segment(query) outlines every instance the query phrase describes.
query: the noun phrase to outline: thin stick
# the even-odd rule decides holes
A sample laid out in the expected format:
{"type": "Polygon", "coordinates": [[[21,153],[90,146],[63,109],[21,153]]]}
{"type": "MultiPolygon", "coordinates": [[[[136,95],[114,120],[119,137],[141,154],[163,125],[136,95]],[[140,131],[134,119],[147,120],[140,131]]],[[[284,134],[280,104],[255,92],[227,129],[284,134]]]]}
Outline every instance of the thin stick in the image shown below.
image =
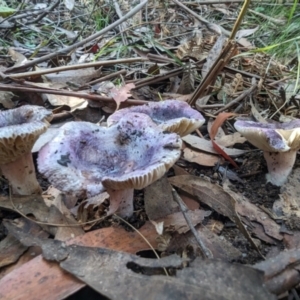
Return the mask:
{"type": "Polygon", "coordinates": [[[255,91],[257,87],[257,83],[255,82],[250,88],[245,91],[235,99],[230,102],[226,105],[215,112],[214,115],[216,115],[226,110],[234,105],[238,103],[242,100],[247,96],[254,92],[255,91]]]}
{"type": "Polygon", "coordinates": [[[250,4],[250,0],[245,0],[245,1],[237,18],[232,30],[231,35],[230,33],[229,39],[231,40],[235,38],[236,34],[239,29],[244,17],[247,12],[247,10],[250,4]]]}
{"type": "Polygon", "coordinates": [[[266,14],[261,13],[254,11],[256,10],[249,9],[249,13],[250,12],[256,15],[269,21],[278,25],[284,25],[286,22],[286,20],[284,20],[276,19],[266,15],[266,14]]]}
{"type": "MultiPolygon", "coordinates": [[[[210,22],[204,18],[200,16],[197,13],[190,9],[185,5],[181,2],[177,0],[172,0],[172,1],[186,11],[190,14],[194,16],[196,19],[205,24],[208,26],[209,26],[210,22]]],[[[230,32],[223,28],[223,27],[219,25],[220,29],[221,29],[222,33],[228,36],[230,33],[230,32]]]]}
{"type": "MultiPolygon", "coordinates": [[[[139,80],[140,81],[135,82],[133,81],[135,84],[136,89],[140,88],[144,86],[158,82],[159,82],[168,78],[179,75],[180,74],[183,72],[183,68],[178,68],[164,74],[155,75],[155,76],[139,80]]],[[[131,82],[129,79],[128,83],[131,82]]]]}
{"type": "Polygon", "coordinates": [[[202,81],[198,86],[192,95],[188,102],[192,106],[196,104],[197,99],[205,95],[205,91],[208,87],[209,85],[213,85],[217,77],[220,72],[225,66],[230,59],[234,54],[236,49],[236,43],[230,39],[224,47],[218,58],[215,61],[206,75],[202,81]]]}
{"type": "Polygon", "coordinates": [[[148,0],[145,0],[136,6],[130,11],[121,18],[116,21],[108,26],[83,40],[72,45],[61,49],[59,49],[55,52],[49,54],[29,62],[19,67],[13,67],[6,69],[5,73],[7,73],[18,70],[24,69],[53,58],[62,53],[67,53],[71,51],[80,46],[82,46],[87,43],[103,35],[125,21],[130,18],[140,10],[147,4],[148,0]]]}
{"type": "MultiPolygon", "coordinates": [[[[82,98],[97,101],[109,102],[114,103],[115,101],[110,97],[101,96],[96,94],[91,94],[79,92],[74,92],[70,91],[60,90],[45,88],[39,88],[31,87],[17,86],[6,84],[0,84],[0,91],[14,91],[31,92],[42,93],[60,95],[70,96],[82,98]]],[[[121,103],[121,104],[130,105],[139,105],[146,104],[149,102],[145,100],[128,100],[126,101],[121,103]]]]}
{"type": "Polygon", "coordinates": [[[7,75],[3,74],[1,74],[3,78],[7,77],[13,79],[18,79],[26,77],[42,75],[60,72],[71,70],[74,70],[87,68],[105,66],[109,66],[123,63],[127,63],[140,62],[148,61],[148,58],[136,57],[138,58],[127,58],[114,60],[102,61],[93,62],[89,63],[77,64],[65,66],[58,67],[41,70],[28,72],[12,74],[7,75]]]}
{"type": "Polygon", "coordinates": [[[105,76],[99,78],[89,82],[85,83],[85,85],[80,87],[79,89],[82,89],[84,87],[96,84],[97,83],[99,83],[110,79],[116,77],[120,75],[124,75],[128,72],[125,70],[122,70],[115,72],[105,76]]]}
{"type": "Polygon", "coordinates": [[[199,245],[200,249],[205,257],[210,259],[214,257],[213,256],[210,250],[205,246],[198,233],[194,227],[187,213],[188,211],[187,207],[185,205],[180,197],[174,188],[172,188],[172,193],[174,201],[176,201],[179,206],[182,213],[194,236],[196,240],[199,245]]]}
{"type": "Polygon", "coordinates": [[[197,105],[197,104],[196,102],[196,106],[199,110],[204,109],[212,109],[217,108],[224,107],[224,104],[213,104],[201,105],[197,105]]]}

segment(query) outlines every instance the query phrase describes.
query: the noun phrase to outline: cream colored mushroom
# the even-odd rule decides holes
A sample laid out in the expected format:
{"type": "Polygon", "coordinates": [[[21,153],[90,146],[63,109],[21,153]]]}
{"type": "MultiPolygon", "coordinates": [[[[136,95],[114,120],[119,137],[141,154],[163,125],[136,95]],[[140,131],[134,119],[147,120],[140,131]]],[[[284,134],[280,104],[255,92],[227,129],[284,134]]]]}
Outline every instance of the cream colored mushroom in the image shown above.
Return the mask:
{"type": "Polygon", "coordinates": [[[263,151],[267,164],[269,172],[266,177],[268,182],[270,182],[275,185],[280,186],[284,184],[292,170],[296,157],[297,152],[300,147],[300,120],[295,120],[285,123],[271,122],[273,123],[263,123],[239,120],[235,122],[234,127],[252,144],[263,151]]]}
{"type": "Polygon", "coordinates": [[[41,192],[40,186],[36,179],[36,175],[32,157],[31,150],[35,142],[41,133],[45,132],[52,117],[52,113],[44,108],[37,106],[24,105],[24,106],[18,108],[0,112],[0,168],[2,173],[9,181],[15,194],[24,195],[36,194],[41,192]]]}

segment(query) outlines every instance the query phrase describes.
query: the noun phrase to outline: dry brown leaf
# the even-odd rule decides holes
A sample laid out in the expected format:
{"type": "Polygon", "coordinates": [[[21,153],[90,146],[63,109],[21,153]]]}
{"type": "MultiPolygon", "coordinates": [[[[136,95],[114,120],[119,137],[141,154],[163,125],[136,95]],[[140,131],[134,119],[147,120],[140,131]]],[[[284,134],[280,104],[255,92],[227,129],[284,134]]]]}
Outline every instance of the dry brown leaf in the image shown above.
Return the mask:
{"type": "MultiPolygon", "coordinates": [[[[56,234],[55,235],[55,239],[63,240],[67,240],[74,237],[79,235],[84,234],[84,232],[79,224],[65,204],[65,195],[60,191],[53,186],[49,186],[48,190],[44,192],[42,196],[46,205],[50,207],[50,213],[53,208],[57,208],[63,217],[64,215],[64,221],[68,224],[79,225],[77,226],[73,226],[67,227],[61,226],[57,226],[56,234]]],[[[55,217],[53,217],[52,223],[61,224],[63,221],[58,213],[55,217]]],[[[74,204],[79,200],[75,197],[73,197],[74,204]]]]}
{"type": "MultiPolygon", "coordinates": [[[[3,239],[0,243],[0,267],[2,267],[10,264],[16,262],[21,255],[26,251],[28,247],[25,246],[20,243],[15,237],[8,234],[5,239],[3,239]]],[[[15,223],[22,224],[24,231],[28,234],[36,235],[43,238],[47,238],[49,235],[40,228],[41,227],[35,224],[35,223],[23,218],[22,219],[18,219],[14,220],[15,223]]]]}
{"type": "Polygon", "coordinates": [[[22,244],[14,237],[9,234],[0,242],[0,268],[11,264],[17,261],[22,254],[27,250],[27,247],[22,244]]]}
{"type": "Polygon", "coordinates": [[[172,165],[174,166],[172,167],[175,173],[175,175],[189,175],[189,173],[184,169],[183,168],[176,165],[172,165]]]}
{"type": "MultiPolygon", "coordinates": [[[[3,277],[0,281],[0,296],[1,300],[22,300],[26,299],[35,300],[45,299],[50,300],[54,300],[63,299],[80,289],[85,285],[73,276],[61,269],[58,264],[44,260],[42,256],[40,255],[3,277]]],[[[131,253],[135,253],[139,251],[149,249],[149,247],[143,239],[135,232],[128,232],[121,228],[110,227],[97,230],[90,232],[69,241],[69,245],[73,244],[82,245],[88,247],[98,247],[109,248],[118,251],[123,251],[131,253]]],[[[153,225],[147,222],[139,231],[143,234],[155,249],[157,245],[156,238],[157,234],[153,225]]]]}
{"type": "Polygon", "coordinates": [[[290,249],[288,250],[295,249],[300,249],[300,232],[298,231],[295,232],[294,231],[292,235],[288,233],[287,234],[283,234],[283,241],[286,249],[290,249]]]}
{"type": "MultiPolygon", "coordinates": [[[[66,88],[68,85],[66,83],[54,82],[30,82],[30,84],[31,86],[40,87],[46,90],[49,89],[49,90],[53,89],[57,90],[66,88]]],[[[37,68],[37,70],[42,70],[38,68],[37,68]]]]}
{"type": "Polygon", "coordinates": [[[198,98],[195,104],[196,108],[199,110],[201,110],[203,105],[206,105],[211,97],[211,95],[208,95],[198,98]]]}
{"type": "Polygon", "coordinates": [[[207,300],[215,300],[216,296],[222,293],[223,299],[244,299],[250,296],[257,300],[272,299],[277,299],[269,293],[263,284],[263,275],[250,267],[241,265],[236,265],[218,261],[204,261],[199,258],[195,259],[188,268],[176,271],[176,276],[148,276],[135,271],[134,267],[155,269],[160,268],[179,268],[186,262],[177,255],[173,255],[157,259],[148,259],[129,254],[108,249],[77,246],[67,246],[63,243],[51,240],[40,239],[26,234],[24,239],[21,231],[5,221],[6,228],[18,238],[28,245],[37,244],[43,247],[43,255],[46,259],[58,262],[61,268],[72,274],[109,299],[122,299],[125,294],[127,299],[142,299],[146,293],[148,299],[172,299],[176,300],[183,299],[198,300],[200,295],[207,300]],[[240,278],[233,282],[232,278],[240,278]],[[217,280],[218,284],[214,285],[217,280]]]}
{"type": "MultiPolygon", "coordinates": [[[[211,141],[208,141],[202,138],[192,135],[188,135],[183,137],[182,136],[182,140],[193,147],[200,150],[214,154],[218,154],[218,153],[213,147],[211,141]]],[[[244,154],[248,152],[248,151],[237,149],[225,148],[227,147],[222,147],[222,149],[226,154],[234,157],[243,155],[244,154]]]]}
{"type": "Polygon", "coordinates": [[[178,191],[180,192],[178,193],[182,200],[188,208],[190,210],[196,210],[200,208],[200,203],[194,199],[194,197],[190,195],[189,194],[182,191],[178,191]]]}
{"type": "Polygon", "coordinates": [[[278,240],[282,240],[283,236],[279,233],[280,229],[280,226],[264,212],[259,208],[255,205],[249,202],[245,197],[234,192],[229,188],[229,181],[227,180],[223,185],[223,189],[229,194],[236,200],[236,210],[241,217],[244,223],[248,225],[250,231],[254,232],[261,239],[271,244],[275,242],[273,239],[278,240]]]}
{"type": "Polygon", "coordinates": [[[145,210],[147,215],[150,220],[155,220],[160,219],[179,211],[177,203],[173,200],[172,191],[172,187],[165,176],[159,180],[156,181],[144,189],[144,194],[145,210]]]}
{"type": "Polygon", "coordinates": [[[261,123],[267,123],[267,121],[265,120],[257,109],[253,102],[252,97],[250,97],[250,99],[249,103],[251,107],[251,111],[253,116],[256,120],[257,121],[261,123]]]}
{"type": "Polygon", "coordinates": [[[298,284],[300,280],[300,276],[299,272],[300,266],[300,252],[298,248],[294,250],[282,251],[276,256],[263,261],[258,263],[253,266],[254,268],[263,272],[264,274],[265,284],[270,292],[278,295],[283,293],[289,290],[298,284]]]}
{"type": "Polygon", "coordinates": [[[236,132],[234,133],[229,135],[225,135],[219,138],[216,138],[215,140],[218,144],[219,145],[223,147],[230,147],[237,143],[243,143],[247,140],[238,132],[236,132]]]}
{"type": "Polygon", "coordinates": [[[14,98],[14,94],[12,92],[4,91],[0,91],[0,104],[3,105],[4,108],[10,109],[15,107],[15,105],[13,101],[12,100],[13,96],[14,98]]]}
{"type": "Polygon", "coordinates": [[[248,240],[255,249],[260,253],[256,245],[253,241],[251,237],[246,229],[242,223],[235,209],[236,201],[233,197],[226,192],[219,186],[208,181],[203,178],[198,177],[190,175],[182,175],[169,178],[169,182],[179,188],[192,195],[196,196],[199,201],[204,203],[220,214],[225,215],[235,223],[241,232],[248,240]]]}
{"type": "MultiPolygon", "coordinates": [[[[217,132],[215,134],[214,139],[217,139],[222,137],[225,136],[225,133],[221,126],[220,125],[217,129],[217,132]]],[[[207,127],[207,131],[210,133],[212,129],[213,124],[215,119],[211,118],[208,120],[207,127]]]]}
{"type": "MultiPolygon", "coordinates": [[[[196,229],[201,239],[206,246],[212,252],[214,259],[219,259],[225,261],[230,261],[237,260],[241,257],[242,253],[237,249],[232,246],[225,238],[221,238],[210,230],[205,226],[198,226],[196,229]]],[[[201,256],[201,253],[197,253],[199,248],[199,246],[194,236],[190,231],[185,234],[177,234],[173,235],[171,240],[170,240],[166,251],[173,253],[174,252],[176,253],[181,252],[188,247],[192,246],[195,250],[195,252],[201,256]]]]}
{"type": "Polygon", "coordinates": [[[255,47],[248,39],[244,38],[240,38],[237,42],[238,44],[246,49],[252,50],[250,49],[255,49],[255,47]]]}
{"type": "MultiPolygon", "coordinates": [[[[57,207],[53,206],[49,207],[45,204],[44,199],[40,196],[36,195],[26,196],[15,196],[14,194],[12,200],[16,208],[17,207],[19,211],[26,215],[33,215],[35,219],[41,222],[53,224],[61,224],[63,225],[68,224],[79,225],[77,221],[75,221],[73,217],[62,214],[57,207]]],[[[46,230],[51,234],[55,236],[57,239],[66,240],[73,238],[84,233],[80,226],[75,226],[67,227],[59,226],[45,226],[46,230]]],[[[0,196],[0,207],[3,208],[14,210],[10,200],[9,202],[8,197],[0,196]]]]}
{"type": "Polygon", "coordinates": [[[186,63],[186,65],[184,69],[182,77],[179,88],[178,87],[177,93],[185,95],[192,93],[194,90],[195,76],[196,78],[197,73],[191,68],[191,64],[190,63],[186,63]]]}
{"type": "MultiPolygon", "coordinates": [[[[180,234],[188,232],[190,229],[189,225],[187,224],[182,212],[179,212],[154,220],[158,223],[162,222],[164,227],[164,231],[167,232],[177,232],[180,234]]],[[[197,210],[192,211],[188,211],[187,214],[191,221],[194,226],[198,225],[200,223],[204,220],[204,218],[210,215],[212,211],[206,211],[197,209],[197,210]]]]}
{"type": "Polygon", "coordinates": [[[58,84],[67,83],[79,85],[83,85],[88,82],[92,80],[93,78],[97,78],[101,75],[101,70],[99,69],[96,70],[92,67],[88,68],[84,68],[79,70],[69,70],[56,73],[54,73],[43,75],[43,77],[45,77],[47,81],[49,81],[53,83],[60,83],[58,84]]]}
{"type": "Polygon", "coordinates": [[[0,269],[0,280],[5,276],[14,270],[20,267],[42,253],[41,249],[39,247],[35,246],[33,247],[29,247],[25,253],[19,258],[17,262],[14,263],[0,269]]]}
{"type": "MultiPolygon", "coordinates": [[[[193,210],[201,208],[200,207],[200,205],[198,201],[196,201],[195,197],[194,197],[187,193],[182,191],[177,192],[189,210],[193,210]]],[[[176,176],[181,175],[190,175],[186,170],[176,165],[175,165],[172,167],[176,176]]]]}
{"type": "Polygon", "coordinates": [[[14,61],[15,62],[14,67],[18,67],[24,65],[28,61],[26,57],[22,54],[16,51],[12,48],[9,48],[8,51],[8,53],[14,61]]]}
{"type": "Polygon", "coordinates": [[[224,162],[224,160],[219,158],[218,156],[205,153],[193,150],[189,148],[185,148],[183,152],[183,157],[186,161],[196,163],[203,166],[215,166],[215,164],[224,162]]]}
{"type": "Polygon", "coordinates": [[[239,30],[236,34],[236,37],[234,37],[238,40],[244,37],[250,36],[251,35],[256,32],[259,28],[259,26],[256,27],[251,29],[243,29],[239,30]]]}
{"type": "Polygon", "coordinates": [[[116,111],[117,110],[118,110],[121,103],[127,100],[131,95],[130,90],[136,87],[135,86],[133,83],[129,83],[120,88],[114,88],[110,91],[110,95],[115,101],[117,105],[116,111]]]}
{"type": "Polygon", "coordinates": [[[235,116],[238,114],[232,113],[220,113],[215,120],[212,125],[210,129],[209,135],[212,140],[216,137],[217,134],[219,129],[222,125],[229,117],[235,116]]]}
{"type": "Polygon", "coordinates": [[[172,93],[165,93],[161,95],[163,100],[174,99],[179,101],[183,101],[186,102],[191,98],[192,94],[184,95],[172,93]]]}
{"type": "Polygon", "coordinates": [[[81,224],[86,222],[90,222],[87,224],[83,225],[84,230],[86,231],[90,229],[97,224],[97,223],[102,222],[102,218],[105,214],[105,209],[103,205],[102,205],[105,200],[109,199],[109,195],[106,191],[102,193],[87,199],[83,201],[78,205],[71,209],[72,213],[76,216],[76,218],[81,224]],[[95,220],[94,223],[90,221],[95,220]],[[97,222],[97,219],[101,219],[99,220],[97,222]]]}
{"type": "Polygon", "coordinates": [[[202,202],[210,207],[219,213],[226,216],[235,222],[237,217],[234,206],[235,206],[235,201],[231,198],[229,194],[223,191],[221,187],[206,180],[202,178],[190,175],[182,175],[169,178],[169,182],[173,185],[196,197],[197,197],[198,201],[202,202]]]}
{"type": "Polygon", "coordinates": [[[74,111],[78,109],[80,110],[86,108],[88,104],[88,102],[86,99],[82,98],[69,96],[59,95],[48,94],[44,94],[44,95],[51,104],[51,105],[55,106],[59,106],[66,105],[70,107],[70,112],[74,111]]]}
{"type": "MultiPolygon", "coordinates": [[[[280,233],[280,226],[273,220],[264,212],[255,205],[251,203],[246,201],[241,201],[243,202],[238,202],[236,205],[236,209],[239,214],[240,215],[245,218],[245,221],[250,220],[250,231],[255,231],[251,227],[255,227],[255,222],[256,222],[262,225],[264,230],[264,233],[268,235],[268,236],[280,241],[283,237],[280,233]]],[[[263,236],[259,236],[260,239],[264,240],[263,236]]],[[[275,242],[274,240],[273,243],[275,242]]]]}
{"type": "Polygon", "coordinates": [[[222,147],[219,146],[214,140],[214,139],[218,132],[219,127],[229,118],[229,117],[237,115],[234,113],[220,113],[214,121],[209,134],[210,134],[211,141],[214,149],[233,165],[236,168],[238,168],[237,164],[235,163],[222,147]]]}
{"type": "Polygon", "coordinates": [[[289,177],[287,182],[281,187],[280,201],[276,202],[276,211],[282,211],[286,219],[286,221],[291,229],[300,230],[300,184],[299,186],[300,178],[300,168],[296,168],[289,177]]]}
{"type": "Polygon", "coordinates": [[[202,71],[202,77],[204,78],[210,70],[216,60],[219,56],[221,52],[226,41],[226,38],[222,33],[218,38],[214,45],[209,52],[205,63],[203,66],[202,71]]]}

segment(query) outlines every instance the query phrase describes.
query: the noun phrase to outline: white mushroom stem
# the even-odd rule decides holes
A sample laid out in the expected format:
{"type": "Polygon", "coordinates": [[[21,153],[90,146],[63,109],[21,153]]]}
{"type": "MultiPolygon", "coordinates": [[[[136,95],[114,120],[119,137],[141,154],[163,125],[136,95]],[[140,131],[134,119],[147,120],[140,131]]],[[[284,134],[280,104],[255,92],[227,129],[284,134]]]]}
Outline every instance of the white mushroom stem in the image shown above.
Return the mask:
{"type": "Polygon", "coordinates": [[[292,170],[293,166],[295,162],[297,150],[290,150],[286,152],[264,152],[264,156],[266,160],[268,168],[269,173],[266,176],[267,182],[271,182],[273,184],[277,186],[281,186],[286,182],[288,177],[292,170]]]}
{"type": "Polygon", "coordinates": [[[128,217],[132,216],[134,209],[133,205],[133,201],[134,189],[115,190],[111,189],[107,189],[107,191],[110,196],[110,208],[108,214],[109,215],[114,213],[115,212],[121,217],[128,217]]]}
{"type": "Polygon", "coordinates": [[[40,194],[42,191],[40,186],[36,178],[36,174],[31,152],[29,152],[12,162],[0,166],[1,171],[3,176],[8,180],[12,187],[14,194],[23,195],[40,194]]]}

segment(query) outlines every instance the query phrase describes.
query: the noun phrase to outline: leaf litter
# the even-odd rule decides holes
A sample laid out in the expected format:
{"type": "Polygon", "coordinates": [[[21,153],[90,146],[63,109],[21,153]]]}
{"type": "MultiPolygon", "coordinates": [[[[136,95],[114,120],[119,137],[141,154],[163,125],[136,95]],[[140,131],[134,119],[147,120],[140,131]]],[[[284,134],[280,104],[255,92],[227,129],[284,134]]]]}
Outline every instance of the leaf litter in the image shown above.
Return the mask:
{"type": "Polygon", "coordinates": [[[0,299],[62,299],[72,295],[87,285],[110,299],[136,299],[140,298],[179,299],[199,299],[199,294],[206,299],[272,299],[277,295],[296,295],[299,282],[299,244],[298,161],[286,184],[279,188],[265,181],[266,164],[261,154],[239,133],[235,131],[232,117],[250,117],[260,122],[289,121],[299,117],[297,82],[288,68],[264,52],[251,52],[255,44],[252,38],[260,29],[256,24],[233,27],[239,3],[196,4],[171,0],[168,10],[154,1],[148,0],[151,10],[145,8],[146,1],[134,7],[129,1],[106,3],[99,9],[96,4],[67,1],[36,7],[29,3],[27,9],[36,9],[37,19],[22,14],[19,8],[1,24],[15,39],[13,43],[2,36],[9,47],[1,50],[5,56],[1,61],[0,112],[27,104],[44,106],[53,112],[54,116],[50,129],[40,138],[32,150],[35,162],[40,149],[57,134],[60,126],[70,121],[87,121],[106,127],[106,118],[116,110],[153,101],[175,99],[189,103],[204,115],[207,122],[193,133],[183,137],[184,144],[180,158],[164,177],[134,194],[134,214],[125,220],[128,224],[109,214],[114,209],[107,194],[94,197],[75,197],[56,190],[38,173],[38,180],[43,190],[43,195],[10,195],[6,179],[0,178],[0,248],[1,252],[0,287],[0,299]],[[49,36],[48,26],[55,30],[56,38],[39,42],[27,35],[29,27],[33,35],[49,36]],[[227,21],[221,26],[217,19],[212,19],[212,12],[227,21]],[[182,206],[175,201],[172,184],[182,201],[182,206]],[[237,30],[237,42],[228,39],[229,33],[237,30]],[[160,259],[153,259],[152,249],[159,250],[160,259]],[[14,25],[25,35],[14,35],[14,25]],[[49,24],[46,15],[59,22],[49,24]],[[87,12],[82,18],[77,17],[78,11],[87,12]],[[211,256],[210,260],[204,258],[206,249],[211,256]],[[73,26],[67,21],[72,16],[74,21],[73,26]],[[90,22],[96,21],[98,27],[93,27],[90,22]],[[139,231],[132,231],[132,225],[139,231]]]}

